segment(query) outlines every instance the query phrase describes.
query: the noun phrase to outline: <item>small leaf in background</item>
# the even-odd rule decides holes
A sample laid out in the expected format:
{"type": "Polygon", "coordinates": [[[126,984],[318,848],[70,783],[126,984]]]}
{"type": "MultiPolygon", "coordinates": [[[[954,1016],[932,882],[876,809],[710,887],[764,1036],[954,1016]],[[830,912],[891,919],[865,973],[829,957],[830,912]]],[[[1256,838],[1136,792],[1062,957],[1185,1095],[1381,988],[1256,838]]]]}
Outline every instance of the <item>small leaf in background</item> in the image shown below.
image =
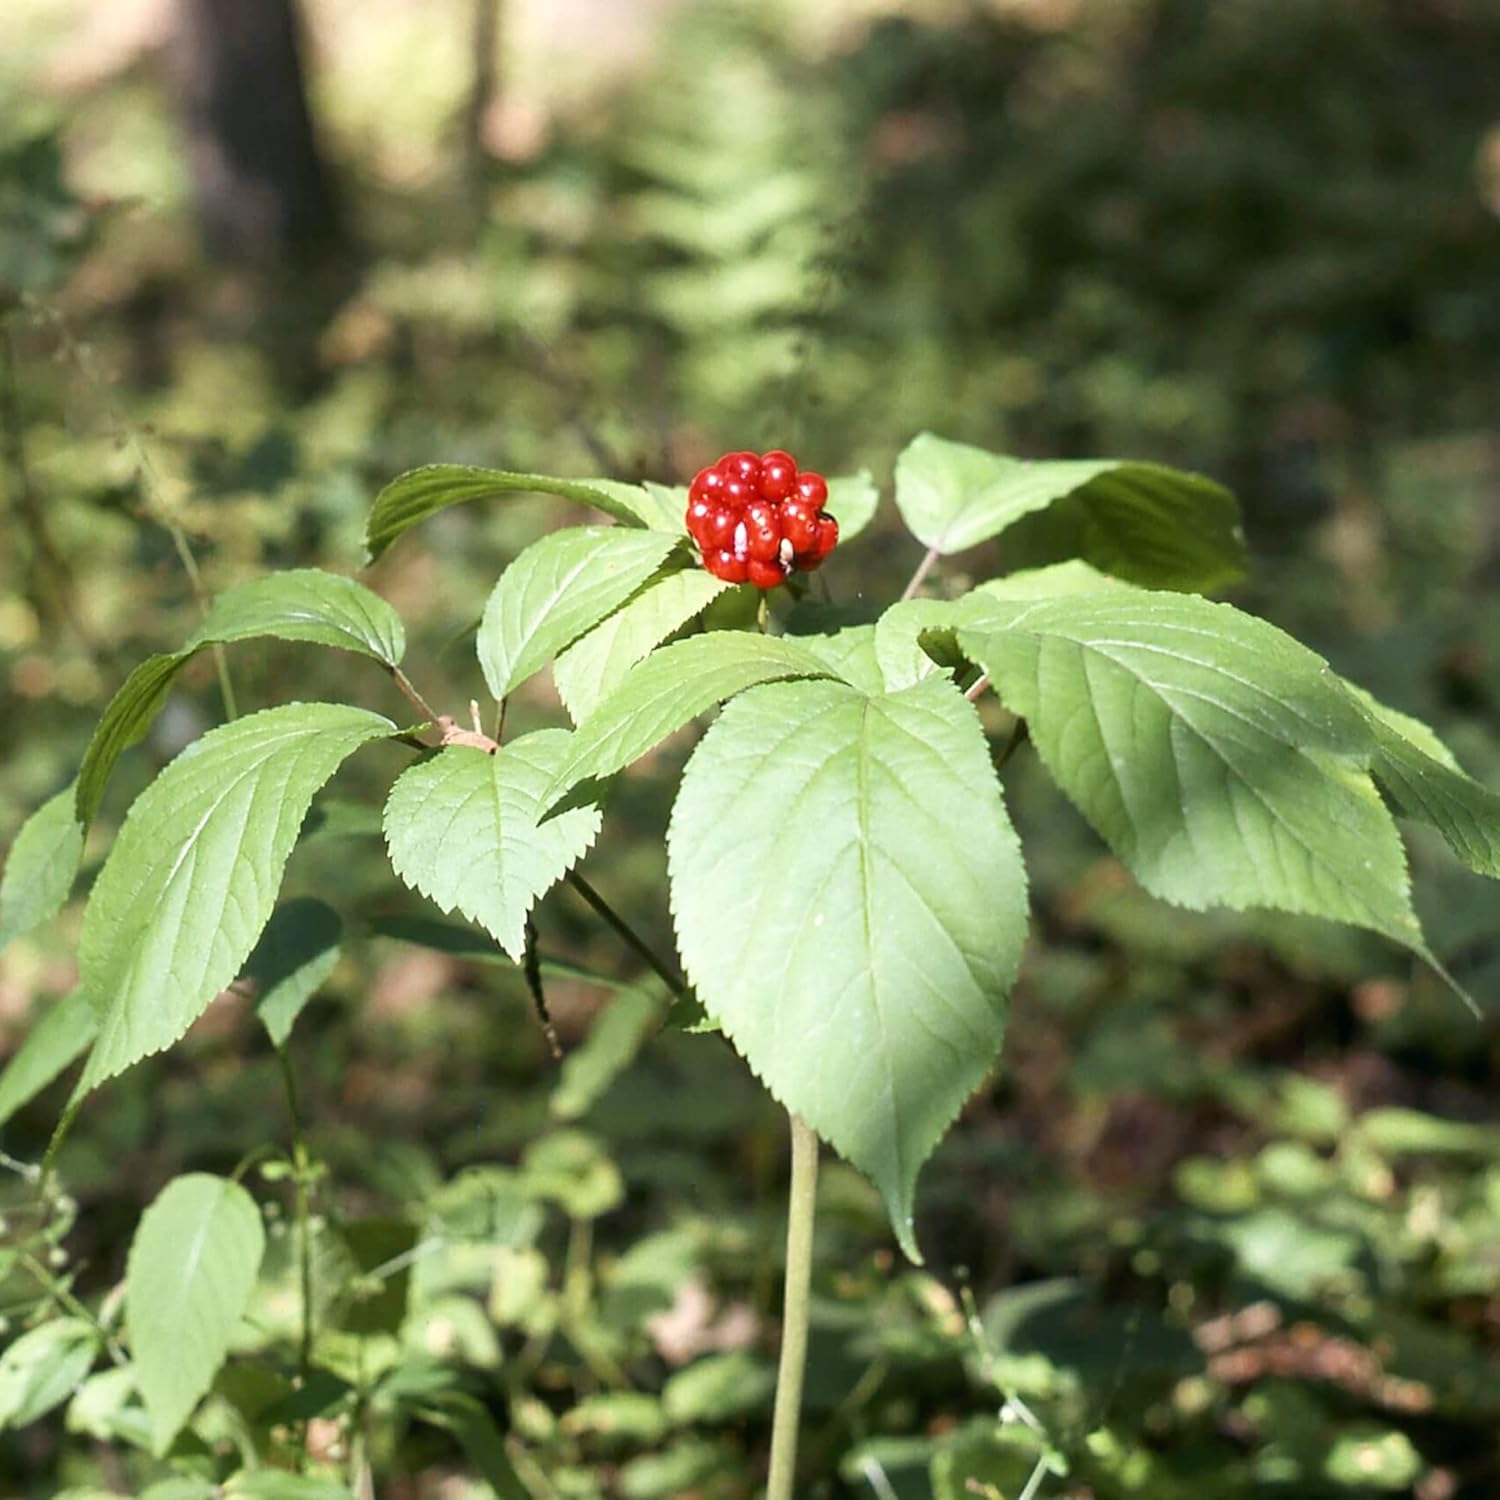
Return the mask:
{"type": "Polygon", "coordinates": [[[278,905],[244,965],[242,977],[254,983],[257,1013],[276,1047],[284,1047],[300,1011],[334,970],[340,956],[343,923],[337,912],[317,898],[301,897],[278,905]]]}
{"type": "Polygon", "coordinates": [[[698,566],[680,568],[656,579],[557,656],[552,670],[558,693],[575,723],[581,722],[618,683],[627,670],[703,610],[730,586],[698,566]]]}
{"type": "Polygon", "coordinates": [[[541,1230],[543,1214],[520,1174],[511,1168],[476,1166],[465,1169],[432,1193],[426,1206],[430,1231],[450,1240],[465,1240],[517,1249],[530,1245],[541,1230]]]}
{"type": "Polygon", "coordinates": [[[179,755],[135,801],[90,896],[80,940],[81,980],[103,1021],[80,1088],[83,1092],[177,1040],[239,972],[271,914],[277,887],[312,797],[349,755],[363,743],[396,732],[389,720],[361,709],[332,704],[292,704],[251,715],[209,732],[179,755]]]}
{"type": "Polygon", "coordinates": [[[896,465],[895,501],[909,529],[928,547],[948,556],[1006,532],[1008,557],[1026,567],[1077,557],[1121,579],[1160,588],[1209,591],[1242,576],[1244,551],[1236,505],[1228,490],[1204,477],[1151,464],[1115,460],[1025,461],[922,433],[903,451],[896,465]]]}
{"type": "Polygon", "coordinates": [[[91,1325],[80,1318],[57,1317],[20,1335],[0,1353],[0,1430],[25,1427],[71,1397],[86,1377],[98,1352],[99,1337],[91,1325]]]}
{"type": "Polygon", "coordinates": [[[561,1066],[559,1080],[550,1100],[551,1114],[562,1120],[574,1120],[585,1114],[635,1058],[644,1041],[661,1025],[670,999],[660,981],[650,981],[618,991],[594,1019],[586,1039],[568,1053],[561,1066]]]}
{"type": "Polygon", "coordinates": [[[385,810],[385,833],[392,864],[400,878],[446,911],[456,910],[485,928],[517,963],[524,952],[524,921],[537,900],[581,858],[596,838],[602,818],[597,806],[574,807],[538,824],[546,805],[542,796],[570,752],[571,733],[550,728],[508,742],[494,755],[462,746],[449,747],[407,769],[394,785],[385,810]]]}
{"type": "Polygon", "coordinates": [[[1324,1466],[1326,1477],[1335,1483],[1363,1490],[1407,1491],[1426,1470],[1427,1465],[1406,1434],[1398,1430],[1381,1428],[1371,1423],[1359,1423],[1335,1436],[1324,1466]]]}
{"type": "Polygon", "coordinates": [[[903,1249],[917,1259],[911,1205],[917,1173],[968,1095],[994,1064],[1027,923],[1025,875],[977,713],[950,684],[930,679],[902,692],[871,697],[839,682],[796,682],[758,688],[728,706],[689,760],[669,825],[669,878],[680,951],[702,1002],[775,1096],[878,1184],[903,1249]],[[837,1038],[840,1067],[827,1067],[829,1038],[837,1038]]]}
{"type": "Polygon", "coordinates": [[[523,1185],[535,1197],[556,1202],[571,1218],[594,1219],[617,1208],[624,1199],[624,1186],[617,1166],[598,1139],[578,1130],[561,1130],[536,1140],[526,1149],[522,1164],[523,1185]]]}
{"type": "Polygon", "coordinates": [[[76,789],[71,786],[51,798],[26,820],[10,845],[0,882],[0,949],[45,922],[61,908],[71,890],[83,852],[84,831],[76,816],[76,789]]]}
{"type": "Polygon", "coordinates": [[[662,1404],[669,1419],[679,1426],[698,1422],[721,1423],[768,1408],[777,1381],[772,1367],[743,1350],[704,1356],[669,1378],[662,1390],[662,1404]]]}
{"type": "Polygon", "coordinates": [[[389,604],[356,581],[315,568],[268,574],[233,588],[215,600],[203,625],[179,652],[152,656],[135,668],[107,706],[85,752],[77,787],[77,814],[85,824],[93,820],[112,769],[122,753],[144,735],[162,707],[177,671],[205,647],[265,637],[329,646],[367,656],[391,668],[398,663],[405,649],[404,626],[389,604]]]}
{"type": "Polygon", "coordinates": [[[225,1500],[355,1500],[349,1489],[333,1481],[276,1470],[262,1468],[241,1472],[227,1480],[220,1490],[225,1500]]]}
{"type": "Polygon", "coordinates": [[[820,659],[793,641],[739,632],[719,631],[668,645],[640,661],[576,731],[568,755],[542,801],[548,806],[577,782],[602,777],[623,768],[698,715],[751,686],[779,678],[830,675],[820,659]]]}
{"type": "Polygon", "coordinates": [[[89,1048],[99,1030],[99,1016],[89,996],[80,988],[52,1003],[28,1031],[23,1041],[0,1073],[0,1126],[53,1082],[89,1048]]]}
{"type": "Polygon", "coordinates": [[[823,508],[833,515],[839,525],[839,543],[844,544],[864,531],[876,514],[879,500],[879,490],[867,469],[852,475],[832,476],[827,479],[828,496],[823,508]]]}
{"type": "Polygon", "coordinates": [[[164,1188],[143,1215],[132,1242],[126,1270],[125,1321],[139,1389],[150,1417],[154,1451],[164,1453],[211,1385],[228,1352],[231,1335],[249,1303],[264,1252],[264,1235],[260,1213],[252,1197],[238,1184],[209,1174],[195,1173],[176,1178],[164,1188]]]}
{"type": "Polygon", "coordinates": [[[505,569],[487,601],[477,637],[477,652],[491,695],[498,701],[615,610],[653,576],[681,539],[673,535],[616,527],[580,527],[552,532],[527,548],[505,569]]]}
{"type": "Polygon", "coordinates": [[[411,526],[452,505],[520,493],[549,494],[589,505],[628,525],[652,525],[647,515],[655,514],[649,500],[635,487],[611,481],[578,481],[454,464],[432,464],[408,471],[385,485],[374,501],[366,525],[366,543],[369,560],[373,562],[411,526]]]}
{"type": "Polygon", "coordinates": [[[1360,766],[1370,753],[1370,733],[1359,710],[1320,658],[1264,621],[1193,596],[1120,589],[1025,603],[971,596],[964,606],[957,637],[960,648],[987,670],[1004,705],[1026,719],[1032,741],[1054,778],[1149,892],[1193,909],[1269,907],[1367,926],[1420,953],[1427,950],[1409,900],[1404,850],[1392,819],[1360,766]]]}

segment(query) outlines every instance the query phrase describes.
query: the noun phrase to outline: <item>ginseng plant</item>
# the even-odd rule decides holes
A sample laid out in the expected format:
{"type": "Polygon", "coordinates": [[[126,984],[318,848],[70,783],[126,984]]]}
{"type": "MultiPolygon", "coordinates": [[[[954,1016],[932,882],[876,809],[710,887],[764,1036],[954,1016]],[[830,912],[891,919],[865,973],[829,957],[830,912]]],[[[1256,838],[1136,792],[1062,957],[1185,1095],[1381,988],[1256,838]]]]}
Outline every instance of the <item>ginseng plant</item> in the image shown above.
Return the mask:
{"type": "MultiPolygon", "coordinates": [[[[792,1496],[820,1140],[875,1182],[903,1252],[919,1260],[913,1198],[919,1169],[996,1062],[1028,924],[1026,872],[999,771],[1026,744],[1122,863],[1156,896],[1186,907],[1275,908],[1370,928],[1437,969],[1412,907],[1397,815],[1430,824],[1474,872],[1500,877],[1500,798],[1468,777],[1432,731],[1343,680],[1313,652],[1270,624],[1205,596],[1241,575],[1242,544],[1233,497],[1212,481],[1143,462],[1026,462],[923,434],[896,463],[894,504],[926,552],[903,595],[880,612],[837,605],[809,576],[874,515],[879,493],[866,474],[826,483],[785,454],[730,454],[683,489],[436,465],[404,474],[378,495],[367,525],[372,560],[421,520],[451,505],[537,491],[595,507],[614,524],[558,529],[525,548],[499,575],[477,631],[477,657],[496,710],[493,734],[432,709],[402,671],[403,625],[389,605],[359,582],[313,569],[272,574],[224,593],[184,649],[138,666],[104,713],[75,785],[37,813],[16,840],[0,897],[7,936],[44,918],[65,898],[112,766],[160,709],[175,672],[196,652],[264,635],[331,646],[371,659],[391,675],[425,721],[411,728],[348,703],[288,703],[224,723],[184,750],[135,801],[96,880],[82,921],[79,991],[42,1022],[27,1054],[32,1085],[89,1050],[66,1120],[105,1081],[175,1043],[252,958],[314,794],[359,746],[395,737],[421,752],[390,789],[382,825],[395,874],[447,912],[461,912],[522,963],[534,903],[566,877],[676,989],[679,1022],[722,1033],[790,1116],[792,1159],[782,1353],[768,1478],[771,1500],[792,1496]],[[650,952],[573,870],[598,834],[605,786],[656,745],[706,715],[712,719],[683,769],[665,840],[680,967],[650,952]],[[572,725],[503,736],[505,702],[548,664],[572,725]],[[1017,570],[956,594],[939,565],[1001,534],[1017,570]]],[[[126,1272],[125,1346],[161,1452],[209,1386],[254,1283],[262,1247],[254,1203],[239,1183],[198,1173],[173,1183],[147,1212],[126,1272]],[[153,1275],[151,1254],[188,1225],[202,1234],[213,1277],[153,1275]]],[[[265,1021],[280,1046],[308,985],[265,1021]]]]}

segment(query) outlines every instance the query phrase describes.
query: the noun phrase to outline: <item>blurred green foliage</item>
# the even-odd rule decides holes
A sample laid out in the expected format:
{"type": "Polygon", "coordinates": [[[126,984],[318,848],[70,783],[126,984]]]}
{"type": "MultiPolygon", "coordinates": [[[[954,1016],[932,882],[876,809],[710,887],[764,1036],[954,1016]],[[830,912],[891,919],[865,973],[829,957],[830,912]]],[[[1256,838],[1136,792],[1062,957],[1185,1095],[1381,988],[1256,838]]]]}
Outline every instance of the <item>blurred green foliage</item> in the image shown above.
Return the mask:
{"type": "MultiPolygon", "coordinates": [[[[688,5],[628,76],[559,95],[544,139],[488,167],[478,227],[452,114],[466,81],[434,77],[386,102],[401,49],[369,18],[318,95],[357,212],[363,259],[329,287],[211,265],[194,252],[170,110],[146,68],[122,62],[85,95],[59,100],[40,86],[55,19],[22,28],[0,94],[0,828],[6,836],[75,774],[93,717],[136,660],[181,645],[200,619],[184,543],[211,594],[271,566],[358,567],[364,510],[394,471],[433,459],[677,483],[724,449],[778,442],[825,470],[875,472],[921,427],[1037,457],[1113,454],[1192,466],[1236,488],[1262,568],[1245,593],[1385,699],[1434,721],[1476,774],[1498,784],[1500,384],[1500,123],[1493,88],[1500,10],[1475,2],[1294,5],[1019,3],[935,6],[688,5]]],[[[824,1169],[805,1461],[807,1495],[1479,1497],[1500,1486],[1500,1133],[1495,1108],[1500,937],[1489,892],[1414,835],[1433,945],[1486,1006],[1486,1027],[1376,939],[1284,919],[1184,915],[1136,891],[1021,753],[1005,774],[1031,858],[1037,929],[1000,1071],[937,1157],[919,1206],[931,1268],[899,1267],[872,1190],[836,1163],[824,1169]]],[[[765,1446],[784,1166],[778,1117],[719,1039],[656,1029],[661,1003],[583,907],[558,894],[539,913],[550,1007],[567,1056],[554,1065],[517,969],[472,937],[412,927],[432,914],[390,896],[358,798],[401,762],[382,751],[335,783],[295,854],[286,894],[332,901],[346,924],[342,953],[291,1042],[321,1182],[318,1254],[329,1296],[318,1378],[294,1392],[267,1355],[296,1339],[286,1180],[249,1178],[266,1208],[274,1271],[184,1464],[210,1475],[218,1443],[281,1460],[311,1418],[322,1472],[339,1476],[360,1433],[384,1494],[484,1494],[480,1413],[504,1431],[532,1495],[748,1496],[765,1446]]],[[[85,1113],[60,1166],[80,1210],[48,1228],[55,1264],[18,1257],[26,1184],[6,1174],[0,1410],[19,1431],[0,1433],[0,1490],[23,1495],[141,1491],[168,1471],[132,1446],[143,1412],[104,1366],[65,1408],[48,1399],[85,1342],[77,1325],[26,1326],[72,1290],[106,1313],[137,1218],[162,1181],[184,1168],[226,1172],[285,1126],[277,1065],[244,998],[225,997],[173,1057],[142,1066],[85,1113]]],[[[462,641],[502,563],[559,515],[531,500],[445,514],[370,577],[420,630],[408,669],[450,711],[480,690],[462,641]]],[[[589,870],[631,920],[665,948],[661,781],[633,784],[589,870]]],[[[71,987],[78,905],[0,959],[0,1040],[7,1052],[71,987]]],[[[103,807],[107,832],[151,773],[220,714],[212,663],[199,657],[103,807]]],[[[918,558],[885,521],[827,570],[838,598],[902,581],[918,558]]],[[[230,656],[240,701],[261,705],[308,693],[312,658],[269,643],[230,656]]],[[[35,1162],[67,1092],[61,1083],[5,1124],[8,1156],[35,1162]]],[[[432,7],[435,54],[462,68],[463,7],[432,7]]],[[[540,723],[557,714],[547,684],[532,685],[513,710],[540,723]]],[[[360,700],[402,714],[374,668],[360,700]]]]}

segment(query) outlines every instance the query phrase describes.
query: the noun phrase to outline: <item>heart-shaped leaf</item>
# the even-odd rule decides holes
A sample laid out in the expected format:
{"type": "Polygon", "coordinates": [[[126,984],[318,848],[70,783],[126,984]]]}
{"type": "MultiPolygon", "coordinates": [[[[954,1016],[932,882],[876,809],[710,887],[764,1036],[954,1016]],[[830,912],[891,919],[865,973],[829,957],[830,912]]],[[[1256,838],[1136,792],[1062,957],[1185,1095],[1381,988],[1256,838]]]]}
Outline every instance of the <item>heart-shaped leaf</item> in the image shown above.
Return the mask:
{"type": "Polygon", "coordinates": [[[494,754],[455,745],[407,769],[393,788],[385,810],[385,832],[393,866],[401,879],[447,912],[457,910],[486,929],[517,963],[524,953],[524,922],[534,903],[584,855],[598,833],[602,815],[595,806],[572,808],[542,823],[543,795],[568,753],[571,733],[551,728],[511,741],[494,754]]]}

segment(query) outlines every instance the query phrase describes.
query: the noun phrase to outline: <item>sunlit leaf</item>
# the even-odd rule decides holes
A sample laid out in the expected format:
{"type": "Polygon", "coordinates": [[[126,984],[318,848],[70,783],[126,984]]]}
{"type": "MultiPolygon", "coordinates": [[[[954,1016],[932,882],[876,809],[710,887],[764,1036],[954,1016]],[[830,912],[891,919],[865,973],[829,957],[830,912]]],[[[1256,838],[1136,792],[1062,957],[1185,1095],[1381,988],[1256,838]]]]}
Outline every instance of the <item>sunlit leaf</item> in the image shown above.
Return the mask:
{"type": "Polygon", "coordinates": [[[75,789],[71,786],[51,798],[26,820],[10,846],[0,883],[0,949],[45,922],[61,908],[72,887],[82,857],[84,830],[77,818],[75,789]]]}
{"type": "Polygon", "coordinates": [[[602,820],[597,807],[574,807],[540,824],[546,804],[542,799],[559,765],[566,760],[572,736],[566,731],[551,728],[508,742],[496,754],[454,745],[406,770],[393,788],[385,811],[385,833],[393,866],[401,879],[447,912],[457,910],[486,929],[518,963],[524,950],[524,922],[533,905],[591,846],[602,820]]]}
{"type": "Polygon", "coordinates": [[[977,713],[950,684],[931,679],[898,693],[869,695],[839,682],[796,682],[762,686],[731,703],[690,758],[669,826],[669,873],[680,951],[702,1002],[774,1095],[877,1183],[905,1251],[916,1257],[911,1203],[918,1170],[995,1059],[1026,927],[1025,877],[977,713]]]}
{"type": "Polygon", "coordinates": [[[507,697],[512,690],[621,605],[655,573],[679,539],[659,532],[613,527],[582,527],[553,532],[528,547],[506,568],[488,599],[479,630],[476,647],[490,692],[498,700],[507,697]]]}
{"type": "Polygon", "coordinates": [[[155,1452],[163,1454],[208,1389],[228,1352],[231,1335],[249,1303],[264,1251],[264,1234],[259,1209],[244,1188],[224,1178],[196,1172],[176,1178],[164,1188],[143,1215],[132,1242],[126,1270],[125,1319],[139,1389],[149,1414],[155,1452]]]}
{"type": "Polygon", "coordinates": [[[946,556],[1018,527],[1006,540],[1008,556],[1028,566],[1077,557],[1119,578],[1155,587],[1207,591],[1241,576],[1244,552],[1235,502],[1229,492],[1204,477],[1151,464],[1116,460],[1026,461],[923,433],[902,452],[896,467],[896,503],[909,529],[929,547],[946,556]]]}
{"type": "Polygon", "coordinates": [[[85,1052],[99,1030],[99,1017],[87,994],[78,988],[65,997],[54,1002],[32,1027],[0,1073],[0,1126],[46,1088],[85,1052]]]}
{"type": "Polygon", "coordinates": [[[560,697],[575,722],[581,722],[618,683],[630,667],[703,610],[730,586],[698,566],[680,568],[652,581],[557,657],[554,664],[554,680],[560,697]]]}
{"type": "Polygon", "coordinates": [[[77,814],[83,823],[92,822],[112,768],[123,751],[143,737],[163,705],[176,672],[205,647],[265,637],[324,645],[366,656],[394,668],[405,651],[404,626],[389,604],[354,580],[312,568],[270,574],[227,591],[215,600],[206,619],[180,652],[152,656],[137,666],[108,704],[85,753],[77,788],[77,814]]]}
{"type": "Polygon", "coordinates": [[[177,1040],[239,972],[271,914],[280,877],[312,798],[348,755],[367,741],[395,733],[395,726],[379,715],[349,706],[313,703],[268,709],[212,731],[183,751],[135,801],[91,894],[83,924],[79,955],[82,984],[103,1019],[80,1089],[84,1091],[177,1040]]]}
{"type": "Polygon", "coordinates": [[[665,646],[638,663],[574,733],[569,754],[555,776],[546,800],[552,801],[580,780],[602,777],[624,767],[698,715],[751,686],[778,678],[829,675],[829,669],[813,654],[792,640],[742,632],[716,631],[665,646]]]}
{"type": "Polygon", "coordinates": [[[378,559],[395,540],[415,524],[452,505],[520,493],[547,494],[589,505],[629,525],[650,525],[650,505],[639,498],[637,488],[612,482],[581,481],[454,464],[433,464],[407,471],[386,485],[375,499],[366,523],[366,543],[370,561],[378,559]]]}
{"type": "Polygon", "coordinates": [[[1360,710],[1318,657],[1264,621],[1190,595],[1109,590],[1051,600],[1017,602],[971,597],[956,637],[962,650],[987,670],[1006,706],[1026,719],[1032,740],[1050,773],[1149,891],[1187,907],[1268,907],[1345,921],[1371,928],[1423,953],[1426,947],[1410,905],[1404,851],[1391,817],[1361,767],[1370,755],[1370,734],[1360,710]]]}

